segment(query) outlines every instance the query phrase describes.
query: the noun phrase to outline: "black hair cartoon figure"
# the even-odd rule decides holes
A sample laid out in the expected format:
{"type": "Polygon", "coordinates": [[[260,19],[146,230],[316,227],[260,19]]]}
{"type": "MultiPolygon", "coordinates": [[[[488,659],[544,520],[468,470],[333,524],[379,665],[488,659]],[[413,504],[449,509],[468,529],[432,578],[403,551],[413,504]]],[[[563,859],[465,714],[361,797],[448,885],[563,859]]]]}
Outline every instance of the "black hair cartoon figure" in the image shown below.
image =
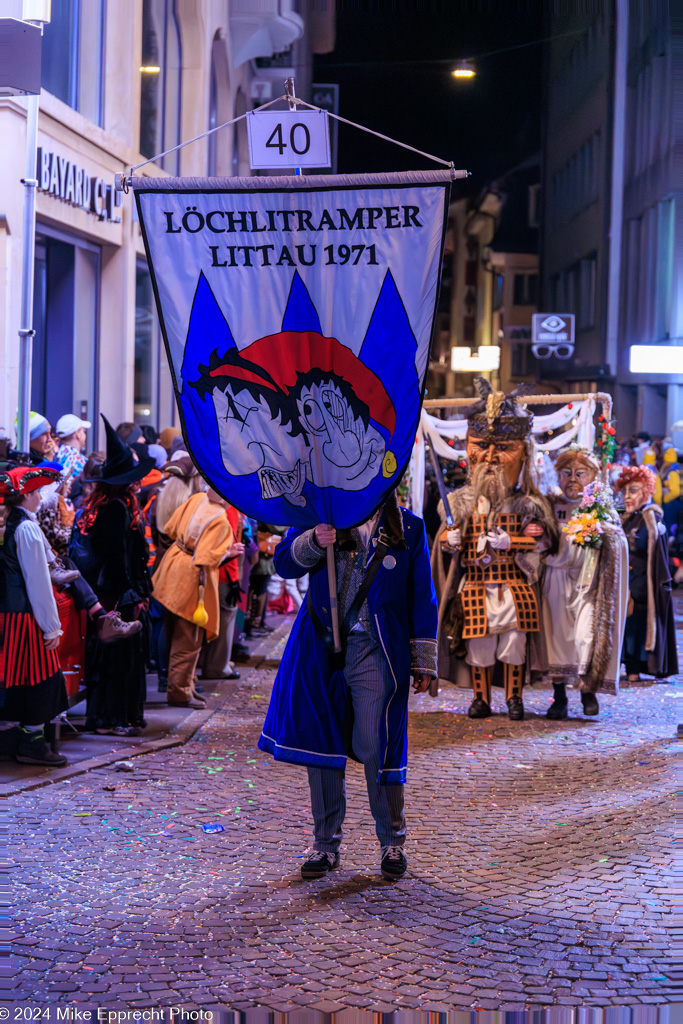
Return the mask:
{"type": "MultiPolygon", "coordinates": [[[[284,499],[290,509],[305,509],[323,488],[346,492],[349,523],[356,522],[353,494],[375,487],[379,498],[405,464],[414,440],[419,401],[415,363],[415,339],[409,332],[411,361],[404,369],[401,383],[406,393],[405,407],[415,420],[397,449],[404,462],[396,458],[397,407],[376,370],[382,365],[372,344],[367,349],[371,365],[364,358],[372,330],[372,320],[358,355],[334,338],[324,336],[310,297],[297,273],[293,281],[281,332],[263,337],[238,351],[206,280],[200,277],[186,349],[181,400],[186,434],[201,468],[220,487],[220,474],[210,467],[217,457],[207,449],[206,406],[211,402],[217,428],[222,472],[244,480],[251,476],[257,478],[261,500],[284,499]],[[195,373],[190,376],[188,355],[194,338],[196,348],[207,352],[207,338],[215,341],[207,357],[194,361],[195,373]],[[206,314],[195,323],[196,308],[210,311],[211,322],[206,314]],[[221,324],[221,339],[215,325],[221,324]]],[[[293,517],[272,518],[267,521],[291,521],[293,517]]],[[[398,296],[392,278],[387,275],[390,288],[398,296]]],[[[390,369],[389,378],[399,380],[399,375],[390,369]]],[[[391,345],[393,325],[385,342],[391,345]]]]}
{"type": "MultiPolygon", "coordinates": [[[[334,339],[320,337],[302,348],[302,338],[292,331],[261,339],[239,354],[235,348],[220,360],[215,352],[208,367],[200,367],[203,375],[192,385],[203,395],[211,394],[218,422],[223,463],[228,472],[238,477],[257,472],[263,498],[283,497],[293,505],[304,506],[303,487],[308,479],[318,488],[335,487],[348,491],[363,490],[382,469],[386,450],[386,439],[370,421],[369,408],[346,378],[319,365],[338,365],[356,357],[334,339]],[[291,386],[274,378],[283,369],[291,386]],[[314,350],[318,365],[310,368],[314,350]]],[[[356,386],[364,390],[355,367],[356,386]]],[[[391,412],[388,401],[384,413],[391,412]]]]}

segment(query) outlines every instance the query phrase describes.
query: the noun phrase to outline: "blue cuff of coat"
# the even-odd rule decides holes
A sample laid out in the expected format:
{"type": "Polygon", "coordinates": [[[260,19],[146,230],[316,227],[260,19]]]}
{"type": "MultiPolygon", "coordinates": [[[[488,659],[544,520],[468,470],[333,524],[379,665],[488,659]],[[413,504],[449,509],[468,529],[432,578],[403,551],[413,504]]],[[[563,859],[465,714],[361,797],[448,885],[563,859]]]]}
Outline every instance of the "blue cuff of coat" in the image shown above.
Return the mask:
{"type": "Polygon", "coordinates": [[[297,537],[293,542],[290,549],[293,559],[303,568],[310,568],[317,564],[324,555],[324,551],[316,542],[314,538],[314,529],[306,531],[297,537]]]}
{"type": "Polygon", "coordinates": [[[422,638],[410,640],[411,650],[411,670],[415,672],[423,672],[438,678],[437,661],[437,640],[429,638],[422,638]]]}
{"type": "Polygon", "coordinates": [[[400,768],[381,769],[378,776],[378,785],[382,786],[397,785],[405,785],[407,780],[407,769],[405,766],[400,768]]]}

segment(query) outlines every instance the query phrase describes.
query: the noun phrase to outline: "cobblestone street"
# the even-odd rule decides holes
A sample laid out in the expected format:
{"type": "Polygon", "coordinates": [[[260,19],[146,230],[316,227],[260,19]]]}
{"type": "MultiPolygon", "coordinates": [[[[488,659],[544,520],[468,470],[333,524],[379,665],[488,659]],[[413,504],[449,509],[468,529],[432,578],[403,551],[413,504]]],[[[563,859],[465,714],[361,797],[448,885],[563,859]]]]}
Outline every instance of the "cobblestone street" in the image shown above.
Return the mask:
{"type": "Polygon", "coordinates": [[[223,690],[220,708],[186,745],[135,757],[133,773],[118,772],[112,764],[8,799],[15,956],[5,992],[6,1003],[144,1007],[178,1005],[207,1008],[292,1010],[515,1009],[552,1006],[656,1004],[676,1003],[667,932],[672,875],[673,803],[672,769],[681,683],[638,686],[603,700],[599,719],[578,717],[579,695],[571,691],[569,722],[547,721],[548,690],[529,691],[526,722],[511,723],[501,714],[502,694],[493,693],[499,714],[481,723],[465,718],[470,692],[446,686],[438,698],[411,697],[408,874],[400,883],[384,883],[360,766],[348,770],[349,808],[340,868],[324,881],[302,883],[297,872],[311,837],[306,772],[266,758],[256,747],[274,671],[258,668],[223,690]],[[226,831],[205,835],[200,825],[220,821],[226,831]]]}

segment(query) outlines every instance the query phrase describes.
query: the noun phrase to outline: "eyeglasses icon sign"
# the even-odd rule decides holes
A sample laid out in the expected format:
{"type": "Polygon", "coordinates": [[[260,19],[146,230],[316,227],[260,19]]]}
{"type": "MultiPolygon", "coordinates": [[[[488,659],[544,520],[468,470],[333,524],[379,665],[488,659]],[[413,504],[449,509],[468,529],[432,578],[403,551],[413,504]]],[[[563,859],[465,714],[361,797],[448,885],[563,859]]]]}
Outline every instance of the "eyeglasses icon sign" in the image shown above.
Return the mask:
{"type": "Polygon", "coordinates": [[[567,323],[561,318],[555,315],[551,315],[541,322],[541,327],[545,330],[549,331],[553,333],[557,333],[567,328],[567,323]]]}

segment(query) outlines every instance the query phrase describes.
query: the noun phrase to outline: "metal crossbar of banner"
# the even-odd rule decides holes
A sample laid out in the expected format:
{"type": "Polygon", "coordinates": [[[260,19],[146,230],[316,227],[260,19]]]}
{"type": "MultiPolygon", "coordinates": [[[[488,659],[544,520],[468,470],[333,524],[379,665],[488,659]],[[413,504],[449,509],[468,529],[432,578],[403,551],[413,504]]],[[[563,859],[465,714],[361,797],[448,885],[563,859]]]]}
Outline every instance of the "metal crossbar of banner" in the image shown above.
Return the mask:
{"type": "MultiPolygon", "coordinates": [[[[171,154],[184,148],[244,119],[267,109],[282,101],[317,112],[323,112],[322,108],[317,107],[289,94],[284,94],[259,107],[257,111],[249,111],[178,145],[162,152],[130,168],[128,175],[118,173],[114,176],[116,189],[127,193],[132,184],[132,177],[134,172],[171,154]]],[[[327,111],[327,116],[431,160],[450,169],[452,180],[469,177],[469,171],[455,169],[453,161],[447,161],[395,139],[329,111],[327,111]]]]}

